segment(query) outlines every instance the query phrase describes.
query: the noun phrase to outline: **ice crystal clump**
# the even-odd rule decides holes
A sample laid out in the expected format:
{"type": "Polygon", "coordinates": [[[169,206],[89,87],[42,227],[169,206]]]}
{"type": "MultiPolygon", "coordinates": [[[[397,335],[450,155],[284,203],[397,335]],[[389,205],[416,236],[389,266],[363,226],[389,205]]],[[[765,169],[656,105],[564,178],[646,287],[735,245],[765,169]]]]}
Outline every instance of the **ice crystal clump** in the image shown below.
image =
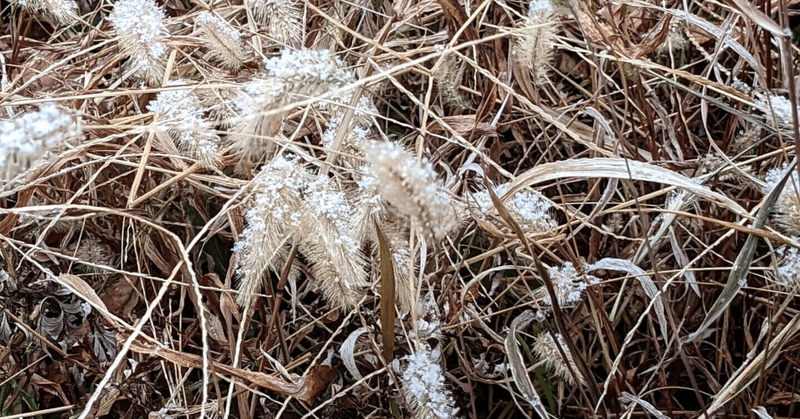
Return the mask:
{"type": "Polygon", "coordinates": [[[431,419],[452,419],[458,412],[458,408],[454,407],[454,402],[450,393],[445,387],[443,372],[433,352],[424,349],[416,353],[405,356],[403,360],[408,361],[408,365],[402,376],[403,389],[410,405],[414,410],[418,418],[431,419]]]}
{"type": "MultiPolygon", "coordinates": [[[[552,205],[537,192],[522,189],[504,202],[506,208],[523,231],[527,234],[549,233],[558,226],[552,216],[552,205]]],[[[497,219],[499,215],[487,191],[483,190],[472,194],[475,203],[480,214],[497,219]]],[[[495,193],[499,199],[508,191],[510,184],[504,183],[494,188],[495,193]]],[[[503,224],[496,219],[498,226],[503,224]]]]}
{"type": "MultiPolygon", "coordinates": [[[[562,268],[554,267],[548,267],[548,275],[552,282],[559,307],[573,307],[582,301],[584,293],[588,285],[593,284],[598,282],[597,278],[587,275],[580,275],[571,262],[565,262],[562,268]]],[[[545,286],[537,288],[534,292],[534,296],[541,299],[542,304],[546,306],[552,306],[552,301],[545,286]]]]}
{"type": "MultiPolygon", "coordinates": [[[[800,251],[794,247],[782,247],[777,250],[777,254],[781,257],[774,275],[773,281],[783,289],[789,291],[800,291],[800,251]]],[[[799,237],[793,237],[796,242],[799,237]]]]}
{"type": "Polygon", "coordinates": [[[774,127],[785,132],[790,132],[792,123],[792,105],[790,101],[782,96],[774,95],[761,95],[755,102],[755,107],[763,113],[766,120],[774,127]]]}

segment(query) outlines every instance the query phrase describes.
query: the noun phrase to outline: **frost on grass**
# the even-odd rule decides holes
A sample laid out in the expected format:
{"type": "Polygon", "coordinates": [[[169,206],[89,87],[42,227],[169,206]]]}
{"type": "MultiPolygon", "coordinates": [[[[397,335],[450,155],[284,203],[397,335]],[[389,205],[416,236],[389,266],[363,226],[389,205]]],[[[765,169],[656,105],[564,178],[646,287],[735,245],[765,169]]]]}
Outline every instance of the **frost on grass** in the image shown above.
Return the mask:
{"type": "Polygon", "coordinates": [[[296,157],[277,156],[272,162],[264,166],[253,182],[254,195],[249,208],[245,213],[246,226],[234,248],[237,258],[236,274],[239,279],[239,292],[237,301],[241,307],[249,307],[261,285],[263,276],[269,273],[270,268],[273,272],[280,273],[288,257],[292,236],[300,226],[303,189],[310,180],[310,173],[301,165],[296,157]]]}
{"type": "Polygon", "coordinates": [[[561,378],[570,385],[574,385],[574,380],[569,368],[576,374],[580,382],[584,381],[578,370],[571,353],[570,353],[563,336],[559,333],[555,333],[558,344],[567,356],[567,363],[564,359],[556,346],[556,342],[550,333],[546,332],[537,336],[532,348],[533,352],[540,361],[557,376],[561,378]]]}
{"type": "Polygon", "coordinates": [[[459,226],[458,210],[454,202],[440,187],[436,179],[436,175],[430,163],[426,161],[421,162],[401,146],[394,143],[385,142],[372,145],[367,151],[367,161],[371,162],[370,173],[378,180],[378,190],[382,198],[391,205],[397,212],[410,218],[418,227],[423,234],[435,240],[439,240],[459,226]]]}
{"type": "Polygon", "coordinates": [[[340,88],[352,80],[352,75],[344,69],[343,63],[325,49],[320,51],[305,49],[295,51],[284,49],[279,56],[264,60],[265,74],[242,86],[235,100],[238,116],[233,128],[232,137],[235,152],[243,159],[251,161],[259,160],[270,154],[274,148],[273,138],[281,132],[282,118],[286,112],[279,110],[293,103],[322,96],[340,88]]]}
{"type": "Polygon", "coordinates": [[[75,0],[12,0],[11,3],[34,14],[52,17],[58,23],[62,25],[69,25],[75,23],[78,17],[78,7],[75,0]]]}
{"type": "MultiPolygon", "coordinates": [[[[800,182],[796,170],[793,170],[774,206],[773,211],[773,220],[786,234],[793,235],[800,235],[800,182]]],[[[789,165],[785,164],[780,168],[775,168],[768,171],[765,179],[766,187],[764,191],[765,194],[770,193],[777,185],[789,169],[789,165]]]]}
{"type": "MultiPolygon", "coordinates": [[[[781,258],[774,273],[773,282],[782,289],[788,292],[795,291],[800,291],[800,251],[794,247],[781,247],[776,252],[781,258]]],[[[798,240],[798,237],[793,237],[794,241],[798,240]]]]}
{"type": "MultiPolygon", "coordinates": [[[[598,282],[597,278],[592,276],[579,274],[571,262],[565,262],[562,268],[554,267],[548,267],[548,275],[552,282],[559,307],[573,307],[582,301],[584,293],[588,285],[594,284],[598,282]]],[[[545,286],[534,289],[534,296],[541,300],[542,304],[546,306],[552,306],[552,300],[545,286]]]]}
{"type": "Polygon", "coordinates": [[[524,18],[521,27],[517,30],[516,39],[513,49],[513,53],[520,67],[529,69],[531,76],[531,82],[536,85],[540,85],[546,83],[551,60],[552,60],[558,25],[558,21],[553,12],[553,7],[549,0],[535,0],[530,3],[528,16],[524,18]]]}
{"type": "Polygon", "coordinates": [[[195,18],[195,22],[198,28],[200,38],[203,42],[208,52],[208,57],[228,69],[233,70],[241,67],[247,55],[244,46],[240,33],[225,21],[221,18],[209,12],[205,11],[198,14],[195,18]]]}
{"type": "MultiPolygon", "coordinates": [[[[558,225],[552,217],[552,205],[536,191],[523,190],[516,193],[504,202],[506,208],[525,234],[532,235],[550,234],[558,225]]],[[[504,225],[487,191],[483,190],[472,194],[472,203],[477,206],[476,211],[485,218],[493,220],[498,228],[504,225]]],[[[495,193],[499,199],[508,191],[510,183],[504,183],[494,188],[495,193]]]]}
{"type": "Polygon", "coordinates": [[[360,243],[355,235],[354,211],[344,194],[332,180],[326,177],[321,177],[308,184],[304,194],[305,198],[303,207],[302,236],[299,249],[308,259],[318,287],[327,301],[333,306],[344,307],[353,307],[358,301],[358,291],[368,285],[365,268],[366,260],[360,249],[360,243]]]}
{"type": "Polygon", "coordinates": [[[39,111],[24,113],[11,120],[0,120],[0,167],[2,167],[2,185],[13,177],[41,161],[44,155],[67,139],[82,136],[82,128],[75,118],[61,111],[55,104],[48,103],[40,106],[39,111]]]}
{"type": "Polygon", "coordinates": [[[755,108],[759,110],[763,115],[764,119],[771,125],[777,129],[787,134],[791,133],[792,127],[792,104],[788,99],[782,96],[769,94],[763,95],[757,94],[758,98],[755,102],[755,108]]]}
{"type": "Polygon", "coordinates": [[[259,173],[254,180],[254,196],[245,215],[247,225],[234,249],[237,255],[237,275],[240,281],[238,301],[242,307],[249,307],[261,284],[262,278],[271,271],[279,275],[288,259],[291,245],[297,244],[298,250],[308,262],[317,287],[328,302],[335,307],[353,307],[358,301],[360,290],[368,285],[365,260],[354,224],[354,211],[345,194],[334,180],[324,177],[316,177],[295,157],[278,156],[259,173]]]}
{"type": "MultiPolygon", "coordinates": [[[[161,114],[162,118],[155,123],[165,127],[182,152],[186,152],[206,167],[212,167],[217,165],[220,159],[219,152],[220,138],[214,131],[214,127],[204,116],[206,110],[201,106],[200,101],[194,93],[187,89],[162,91],[155,100],[148,104],[148,110],[161,114]]],[[[172,82],[169,86],[178,86],[184,84],[181,82],[172,82]]]]}
{"type": "Polygon", "coordinates": [[[130,57],[129,64],[137,77],[154,86],[160,84],[164,74],[167,54],[167,45],[163,42],[169,34],[165,24],[166,16],[164,10],[152,0],[120,0],[114,4],[114,8],[108,18],[116,30],[119,44],[122,52],[130,57]]]}
{"type": "Polygon", "coordinates": [[[328,111],[330,115],[325,126],[325,130],[322,135],[322,143],[328,149],[337,151],[340,156],[339,163],[345,164],[350,168],[359,168],[363,163],[364,151],[375,135],[372,133],[373,118],[378,112],[369,96],[361,96],[355,108],[352,117],[349,121],[348,126],[343,126],[344,119],[347,107],[342,104],[351,100],[346,95],[336,95],[331,98],[331,102],[320,103],[320,108],[328,111]],[[340,144],[336,145],[336,139],[341,130],[345,130],[340,144]]]}
{"type": "Polygon", "coordinates": [[[438,362],[438,353],[424,349],[416,353],[405,356],[402,360],[407,361],[408,365],[402,375],[402,387],[409,405],[414,410],[416,418],[423,419],[450,419],[456,417],[458,410],[454,405],[454,401],[451,394],[446,388],[442,369],[438,362]]]}

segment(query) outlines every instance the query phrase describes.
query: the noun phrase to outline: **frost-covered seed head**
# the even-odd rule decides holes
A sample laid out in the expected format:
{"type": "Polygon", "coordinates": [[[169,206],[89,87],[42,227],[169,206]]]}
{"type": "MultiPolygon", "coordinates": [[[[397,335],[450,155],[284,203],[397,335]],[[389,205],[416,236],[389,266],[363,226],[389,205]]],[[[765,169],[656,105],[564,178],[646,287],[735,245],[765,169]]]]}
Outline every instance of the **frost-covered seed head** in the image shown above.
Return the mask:
{"type": "Polygon", "coordinates": [[[299,236],[301,241],[300,250],[310,262],[317,285],[328,302],[334,306],[348,308],[356,304],[359,296],[358,291],[368,285],[365,268],[366,260],[361,251],[361,242],[356,235],[355,212],[347,198],[336,182],[326,177],[320,177],[308,184],[304,192],[303,217],[299,236]]]}
{"type": "Polygon", "coordinates": [[[75,0],[13,0],[10,2],[32,13],[53,17],[55,21],[62,25],[70,25],[76,22],[78,18],[78,7],[75,0]]]}
{"type": "MultiPolygon", "coordinates": [[[[556,346],[556,342],[553,338],[550,333],[546,332],[537,336],[532,348],[533,352],[540,361],[544,363],[547,368],[553,370],[557,376],[565,380],[568,384],[573,385],[574,381],[567,365],[556,346]]],[[[555,333],[559,345],[567,356],[569,365],[577,376],[580,382],[585,382],[582,377],[567,346],[563,336],[559,333],[555,333]]]]}
{"type": "Polygon", "coordinates": [[[151,85],[159,85],[163,77],[167,51],[167,47],[164,41],[169,34],[165,24],[166,16],[164,10],[152,0],[120,0],[114,4],[114,8],[108,18],[116,30],[120,47],[124,53],[130,57],[130,66],[136,69],[135,74],[151,85]]]}
{"type": "Polygon", "coordinates": [[[467,109],[468,103],[464,98],[458,88],[461,80],[462,72],[462,66],[458,56],[453,53],[445,53],[438,65],[432,72],[432,78],[436,81],[439,92],[444,102],[459,109],[467,109]]]}
{"type": "Polygon", "coordinates": [[[302,193],[310,179],[311,175],[299,162],[296,157],[277,156],[273,161],[265,165],[253,181],[254,195],[249,208],[245,213],[246,226],[233,249],[237,256],[236,275],[239,279],[239,292],[237,300],[241,307],[249,307],[261,285],[262,278],[270,269],[278,274],[283,268],[291,241],[301,222],[302,193]]]}
{"type": "Polygon", "coordinates": [[[454,418],[458,411],[450,393],[445,386],[442,368],[434,357],[433,352],[424,349],[416,353],[405,356],[402,360],[407,361],[408,365],[402,375],[402,386],[410,406],[414,409],[416,417],[428,419],[449,419],[454,418]]]}
{"type": "Polygon", "coordinates": [[[787,133],[791,132],[792,118],[792,106],[789,100],[782,96],[769,94],[760,96],[755,102],[755,107],[763,114],[766,121],[775,128],[787,133]]]}
{"type": "Polygon", "coordinates": [[[291,103],[321,96],[339,88],[352,81],[352,75],[344,69],[342,62],[325,50],[318,51],[305,49],[297,51],[284,49],[280,56],[271,58],[264,61],[266,76],[244,84],[240,90],[235,102],[239,115],[232,137],[235,151],[244,159],[252,161],[268,156],[274,147],[270,138],[280,134],[283,114],[274,111],[291,103]]]}
{"type": "Polygon", "coordinates": [[[293,48],[297,48],[301,46],[303,32],[302,11],[300,6],[296,0],[246,0],[245,5],[251,12],[253,16],[258,22],[267,26],[267,31],[270,38],[285,47],[293,48]]]}
{"type": "MultiPolygon", "coordinates": [[[[796,169],[793,172],[785,184],[783,189],[773,209],[773,219],[778,226],[786,233],[792,235],[800,235],[800,183],[796,169]]],[[[780,168],[776,168],[769,170],[765,179],[766,185],[764,193],[769,193],[775,188],[787,171],[789,166],[785,164],[780,168]]]]}
{"type": "MultiPolygon", "coordinates": [[[[506,208],[523,231],[527,234],[550,234],[558,225],[552,217],[552,205],[537,192],[522,189],[504,202],[506,208]]],[[[487,191],[483,190],[472,194],[473,202],[477,207],[477,212],[487,218],[496,220],[499,216],[487,191]]],[[[503,197],[511,186],[508,182],[495,187],[494,191],[498,198],[503,197]]]]}
{"type": "Polygon", "coordinates": [[[513,52],[520,67],[529,69],[532,76],[531,81],[538,86],[547,82],[547,77],[555,43],[558,21],[553,13],[553,7],[549,0],[537,0],[530,3],[529,8],[529,15],[525,18],[517,34],[513,52]]]}
{"type": "Polygon", "coordinates": [[[40,106],[39,112],[30,112],[24,113],[11,120],[0,120],[0,167],[2,167],[2,182],[6,181],[39,162],[43,155],[67,139],[82,136],[82,129],[78,121],[74,117],[64,113],[53,103],[47,103],[40,106]]]}
{"type": "Polygon", "coordinates": [[[246,52],[239,32],[222,19],[209,12],[205,11],[198,14],[195,18],[195,22],[198,27],[200,37],[204,43],[208,51],[210,58],[218,62],[226,68],[233,70],[241,67],[246,57],[246,52]]]}
{"type": "MultiPolygon", "coordinates": [[[[777,254],[781,257],[774,275],[773,280],[780,288],[789,292],[793,291],[800,292],[800,251],[794,247],[782,247],[777,250],[777,254]]],[[[795,241],[799,239],[798,237],[792,237],[795,241]]]]}
{"type": "MultiPolygon", "coordinates": [[[[156,99],[148,105],[148,110],[162,115],[162,119],[156,123],[166,127],[180,149],[196,159],[207,167],[216,166],[220,160],[219,151],[220,139],[213,129],[213,125],[204,118],[205,109],[201,105],[197,96],[189,90],[184,90],[167,90],[160,92],[156,99]]],[[[169,86],[183,85],[181,80],[167,84],[169,86]]]]}
{"type": "MultiPolygon", "coordinates": [[[[553,285],[556,297],[561,308],[572,307],[576,305],[582,301],[587,285],[597,283],[597,278],[587,275],[580,275],[571,262],[565,262],[564,266],[560,268],[556,267],[548,267],[548,274],[553,285]]],[[[542,304],[546,306],[552,306],[552,301],[545,286],[534,289],[534,295],[541,300],[542,304]]]]}
{"type": "Polygon", "coordinates": [[[382,198],[389,203],[400,213],[408,217],[420,227],[422,232],[436,240],[441,239],[458,226],[457,208],[447,194],[441,190],[436,180],[436,175],[430,163],[426,161],[420,162],[401,146],[394,143],[385,142],[373,144],[367,151],[367,160],[371,163],[370,172],[378,181],[378,189],[382,198]]]}

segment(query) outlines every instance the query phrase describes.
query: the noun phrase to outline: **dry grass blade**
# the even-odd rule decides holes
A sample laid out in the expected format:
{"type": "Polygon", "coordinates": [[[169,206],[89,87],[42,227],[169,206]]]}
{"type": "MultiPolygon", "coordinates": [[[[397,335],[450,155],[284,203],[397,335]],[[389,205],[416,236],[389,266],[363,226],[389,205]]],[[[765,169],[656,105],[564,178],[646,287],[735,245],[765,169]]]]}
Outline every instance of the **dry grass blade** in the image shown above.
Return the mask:
{"type": "Polygon", "coordinates": [[[728,403],[743,391],[758,378],[762,371],[772,365],[786,344],[791,338],[795,337],[800,330],[800,317],[794,316],[774,338],[765,349],[760,352],[757,356],[740,366],[734,373],[729,381],[715,394],[713,402],[707,409],[708,416],[704,415],[699,419],[707,419],[728,403]]]}
{"type": "Polygon", "coordinates": [[[542,403],[541,399],[531,381],[525,364],[521,348],[517,340],[517,331],[526,326],[536,318],[532,311],[525,311],[514,319],[511,323],[508,333],[504,340],[505,351],[508,357],[509,367],[516,386],[522,394],[524,398],[534,409],[540,418],[547,418],[551,417],[542,403]]]}
{"type": "Polygon", "coordinates": [[[704,186],[698,184],[686,177],[672,171],[643,162],[622,159],[606,158],[586,158],[554,163],[541,164],[525,172],[512,181],[511,186],[503,198],[510,196],[522,189],[531,185],[558,179],[573,178],[586,178],[595,179],[608,178],[629,179],[659,183],[673,186],[684,189],[704,198],[715,201],[734,211],[740,216],[749,217],[749,213],[737,203],[721,193],[715,192],[704,186]]]}
{"type": "Polygon", "coordinates": [[[395,303],[395,270],[393,264],[393,256],[387,239],[383,231],[377,222],[375,226],[378,239],[380,263],[381,292],[381,332],[383,339],[383,347],[382,351],[385,362],[389,363],[393,361],[394,347],[395,303]]]}
{"type": "MultiPolygon", "coordinates": [[[[746,277],[750,270],[759,237],[755,235],[749,235],[733,264],[725,286],[721,294],[708,311],[701,325],[685,339],[689,343],[703,338],[713,331],[710,327],[725,311],[743,287],[747,284],[746,277]]],[[[785,184],[792,174],[790,169],[770,194],[765,197],[753,223],[753,228],[759,229],[763,227],[766,222],[771,210],[781,193],[785,184]]],[[[796,161],[791,164],[794,167],[796,161]]]]}
{"type": "Polygon", "coordinates": [[[585,270],[589,271],[599,269],[613,270],[626,272],[630,275],[634,276],[640,283],[646,295],[652,300],[654,300],[654,305],[660,328],[665,342],[669,342],[668,325],[665,313],[665,307],[661,292],[651,278],[640,268],[627,260],[611,258],[604,258],[593,264],[588,265],[585,270]]]}

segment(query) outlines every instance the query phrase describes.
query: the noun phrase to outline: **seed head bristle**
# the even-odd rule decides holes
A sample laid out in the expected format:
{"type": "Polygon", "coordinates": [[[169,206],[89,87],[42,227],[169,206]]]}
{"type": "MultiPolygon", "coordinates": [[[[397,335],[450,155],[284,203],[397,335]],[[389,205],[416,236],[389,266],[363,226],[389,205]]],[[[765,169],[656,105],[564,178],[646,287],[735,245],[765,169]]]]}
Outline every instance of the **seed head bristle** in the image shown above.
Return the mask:
{"type": "Polygon", "coordinates": [[[230,70],[234,70],[240,68],[246,59],[246,52],[241,38],[241,34],[223,19],[209,12],[205,11],[200,13],[194,18],[199,30],[199,35],[206,47],[210,58],[230,70]]]}
{"type": "Polygon", "coordinates": [[[557,376],[561,378],[570,385],[574,385],[573,377],[567,365],[568,364],[575,373],[579,381],[583,383],[584,379],[578,370],[572,355],[569,351],[563,336],[559,333],[555,333],[558,343],[568,358],[566,362],[556,346],[556,342],[549,332],[538,335],[533,345],[532,350],[536,357],[545,364],[547,368],[553,370],[557,376]]]}

